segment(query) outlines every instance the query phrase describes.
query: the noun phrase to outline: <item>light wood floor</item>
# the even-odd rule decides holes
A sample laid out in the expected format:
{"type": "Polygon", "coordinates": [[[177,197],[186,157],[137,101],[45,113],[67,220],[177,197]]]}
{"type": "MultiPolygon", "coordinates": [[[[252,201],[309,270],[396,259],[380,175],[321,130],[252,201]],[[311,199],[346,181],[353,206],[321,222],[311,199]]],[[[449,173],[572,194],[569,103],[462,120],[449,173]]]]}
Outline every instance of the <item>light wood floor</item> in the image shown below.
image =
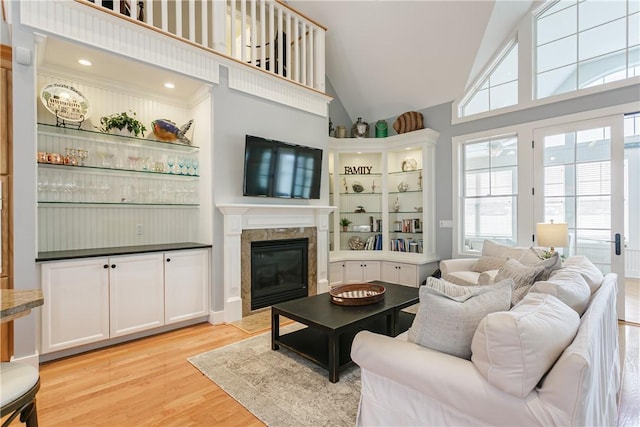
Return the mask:
{"type": "Polygon", "coordinates": [[[640,324],[640,279],[625,278],[625,317],[627,321],[640,324]]]}
{"type": "MultiPolygon", "coordinates": [[[[41,387],[38,397],[38,414],[41,427],[60,426],[206,426],[263,426],[261,422],[192,366],[186,359],[191,356],[253,336],[231,325],[200,324],[195,326],[48,363],[41,364],[41,387]]],[[[640,326],[620,325],[621,337],[625,337],[626,366],[623,384],[619,426],[640,426],[640,326]]],[[[21,425],[14,420],[12,426],[21,425]]]]}

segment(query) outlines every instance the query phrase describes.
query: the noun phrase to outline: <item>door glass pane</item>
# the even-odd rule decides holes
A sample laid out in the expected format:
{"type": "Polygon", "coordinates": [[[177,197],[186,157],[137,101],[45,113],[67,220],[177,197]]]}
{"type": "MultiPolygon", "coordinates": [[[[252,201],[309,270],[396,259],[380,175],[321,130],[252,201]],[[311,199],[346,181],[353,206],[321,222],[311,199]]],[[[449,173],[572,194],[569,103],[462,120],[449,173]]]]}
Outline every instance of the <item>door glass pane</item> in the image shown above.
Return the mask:
{"type": "Polygon", "coordinates": [[[610,129],[606,126],[544,137],[544,206],[545,222],[568,222],[571,247],[561,249],[564,255],[586,254],[604,273],[610,271],[611,255],[611,174],[610,151],[611,147],[610,129]]]}

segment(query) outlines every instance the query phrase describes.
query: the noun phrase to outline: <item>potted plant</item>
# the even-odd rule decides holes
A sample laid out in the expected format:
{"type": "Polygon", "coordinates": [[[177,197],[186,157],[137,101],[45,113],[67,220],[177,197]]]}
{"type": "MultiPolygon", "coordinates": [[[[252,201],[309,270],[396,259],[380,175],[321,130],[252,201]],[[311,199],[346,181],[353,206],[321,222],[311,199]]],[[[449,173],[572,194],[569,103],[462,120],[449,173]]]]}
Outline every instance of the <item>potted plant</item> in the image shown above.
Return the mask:
{"type": "Polygon", "coordinates": [[[346,218],[341,218],[340,223],[344,232],[348,231],[348,226],[353,222],[346,218]]]}
{"type": "Polygon", "coordinates": [[[146,131],[146,127],[136,118],[136,113],[132,111],[117,113],[107,116],[100,117],[100,125],[101,123],[100,132],[107,133],[116,129],[119,131],[127,131],[137,137],[140,135],[144,138],[144,132],[146,131]]]}

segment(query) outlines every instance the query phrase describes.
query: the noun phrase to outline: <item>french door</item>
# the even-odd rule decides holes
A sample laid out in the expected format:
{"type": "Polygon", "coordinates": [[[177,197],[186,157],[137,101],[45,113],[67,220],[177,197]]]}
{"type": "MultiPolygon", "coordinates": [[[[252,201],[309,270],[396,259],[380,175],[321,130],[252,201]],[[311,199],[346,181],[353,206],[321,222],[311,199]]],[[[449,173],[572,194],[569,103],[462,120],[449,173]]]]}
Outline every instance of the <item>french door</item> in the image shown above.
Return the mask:
{"type": "Polygon", "coordinates": [[[614,272],[618,274],[619,287],[617,306],[619,319],[624,319],[625,238],[624,233],[625,208],[624,191],[624,116],[620,114],[596,119],[537,129],[534,131],[535,151],[534,162],[535,178],[534,201],[536,222],[546,222],[567,223],[569,230],[569,247],[561,249],[563,255],[585,255],[604,273],[614,272]]]}

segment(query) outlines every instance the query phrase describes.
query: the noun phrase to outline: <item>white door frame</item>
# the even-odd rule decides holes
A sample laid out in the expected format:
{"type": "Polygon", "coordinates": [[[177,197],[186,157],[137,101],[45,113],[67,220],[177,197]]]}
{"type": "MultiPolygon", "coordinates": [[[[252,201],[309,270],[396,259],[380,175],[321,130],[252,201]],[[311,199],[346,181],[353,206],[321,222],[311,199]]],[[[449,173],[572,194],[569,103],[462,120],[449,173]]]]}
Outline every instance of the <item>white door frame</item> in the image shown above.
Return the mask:
{"type": "Polygon", "coordinates": [[[591,119],[567,122],[553,126],[535,128],[533,134],[535,143],[534,158],[534,169],[539,172],[534,175],[534,186],[537,190],[534,197],[534,217],[538,223],[544,221],[544,176],[542,172],[544,163],[543,151],[543,140],[544,136],[602,127],[610,127],[611,135],[611,150],[610,154],[611,170],[611,192],[610,209],[611,215],[610,234],[609,238],[612,243],[611,248],[611,272],[618,274],[618,285],[617,310],[619,319],[625,320],[625,293],[624,280],[625,274],[624,251],[624,120],[624,114],[620,113],[591,119]],[[617,235],[620,240],[620,245],[614,244],[617,235]],[[619,253],[616,253],[616,248],[619,248],[619,253]]]}

